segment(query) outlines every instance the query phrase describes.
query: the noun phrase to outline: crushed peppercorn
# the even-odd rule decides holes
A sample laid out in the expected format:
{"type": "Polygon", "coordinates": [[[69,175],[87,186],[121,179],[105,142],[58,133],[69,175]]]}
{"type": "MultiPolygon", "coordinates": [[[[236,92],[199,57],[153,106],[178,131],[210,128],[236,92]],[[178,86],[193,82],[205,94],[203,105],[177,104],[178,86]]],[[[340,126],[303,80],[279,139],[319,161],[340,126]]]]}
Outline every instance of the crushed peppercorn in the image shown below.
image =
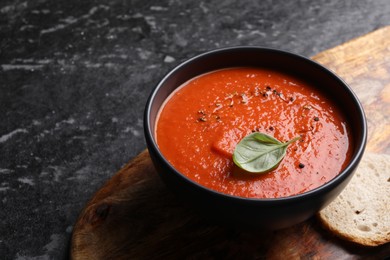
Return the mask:
{"type": "Polygon", "coordinates": [[[199,117],[198,120],[198,121],[202,122],[206,122],[207,121],[206,117],[202,116],[203,117],[199,117]]]}

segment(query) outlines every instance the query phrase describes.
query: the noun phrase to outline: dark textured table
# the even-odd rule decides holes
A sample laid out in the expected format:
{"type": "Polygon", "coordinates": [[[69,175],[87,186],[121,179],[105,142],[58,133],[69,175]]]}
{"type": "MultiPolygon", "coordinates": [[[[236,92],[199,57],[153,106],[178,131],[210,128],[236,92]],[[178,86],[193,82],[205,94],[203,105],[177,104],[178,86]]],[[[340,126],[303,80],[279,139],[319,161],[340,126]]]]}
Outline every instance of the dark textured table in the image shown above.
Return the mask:
{"type": "Polygon", "coordinates": [[[148,95],[157,82],[167,71],[180,62],[201,52],[221,47],[241,45],[258,45],[278,48],[309,56],[386,25],[390,25],[390,2],[386,0],[370,0],[348,1],[329,0],[313,1],[304,0],[296,1],[188,1],[54,1],[43,0],[37,1],[3,0],[0,4],[0,250],[0,259],[59,259],[67,257],[68,245],[74,222],[84,205],[97,189],[129,160],[145,148],[142,124],[143,110],[148,95]]]}

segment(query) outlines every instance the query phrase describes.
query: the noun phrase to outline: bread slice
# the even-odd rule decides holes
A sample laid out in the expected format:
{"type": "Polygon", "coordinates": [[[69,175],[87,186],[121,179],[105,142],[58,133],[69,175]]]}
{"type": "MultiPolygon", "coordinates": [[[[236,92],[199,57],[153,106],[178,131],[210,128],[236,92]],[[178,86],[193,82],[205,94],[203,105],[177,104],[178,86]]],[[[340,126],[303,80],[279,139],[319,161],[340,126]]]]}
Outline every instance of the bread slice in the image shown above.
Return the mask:
{"type": "Polygon", "coordinates": [[[326,228],[330,229],[334,234],[345,239],[367,246],[376,246],[390,242],[390,155],[384,154],[365,153],[355,173],[350,182],[338,197],[325,208],[317,214],[319,218],[326,228]]]}

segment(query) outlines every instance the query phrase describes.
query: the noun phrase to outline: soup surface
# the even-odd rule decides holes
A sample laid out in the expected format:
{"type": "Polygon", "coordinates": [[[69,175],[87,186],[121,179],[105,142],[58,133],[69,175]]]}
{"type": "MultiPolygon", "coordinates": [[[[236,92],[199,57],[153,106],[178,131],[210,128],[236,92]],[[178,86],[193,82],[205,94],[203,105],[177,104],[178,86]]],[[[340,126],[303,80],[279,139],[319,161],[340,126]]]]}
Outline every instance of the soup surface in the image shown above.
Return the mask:
{"type": "Polygon", "coordinates": [[[351,156],[350,147],[351,142],[345,117],[330,100],[307,83],[294,76],[271,70],[258,68],[231,68],[211,72],[192,79],[181,86],[168,98],[159,113],[155,135],[160,149],[165,158],[180,172],[194,181],[216,191],[241,197],[258,198],[274,198],[295,195],[315,188],[327,182],[334,177],[345,167],[351,156]],[[235,146],[242,138],[254,131],[266,133],[284,142],[300,135],[302,139],[288,146],[286,156],[275,170],[262,174],[253,174],[238,172],[232,158],[235,146]]]}

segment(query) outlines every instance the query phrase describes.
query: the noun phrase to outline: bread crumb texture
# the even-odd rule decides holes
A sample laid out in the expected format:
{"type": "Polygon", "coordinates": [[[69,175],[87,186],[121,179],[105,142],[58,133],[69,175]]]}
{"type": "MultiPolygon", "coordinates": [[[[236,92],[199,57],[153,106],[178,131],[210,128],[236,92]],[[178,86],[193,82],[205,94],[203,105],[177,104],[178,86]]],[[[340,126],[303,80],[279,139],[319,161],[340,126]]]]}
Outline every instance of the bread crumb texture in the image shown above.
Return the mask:
{"type": "Polygon", "coordinates": [[[367,246],[376,246],[390,242],[390,155],[386,154],[376,154],[366,152],[363,157],[353,177],[346,187],[338,197],[318,214],[323,225],[339,237],[367,246]]]}

